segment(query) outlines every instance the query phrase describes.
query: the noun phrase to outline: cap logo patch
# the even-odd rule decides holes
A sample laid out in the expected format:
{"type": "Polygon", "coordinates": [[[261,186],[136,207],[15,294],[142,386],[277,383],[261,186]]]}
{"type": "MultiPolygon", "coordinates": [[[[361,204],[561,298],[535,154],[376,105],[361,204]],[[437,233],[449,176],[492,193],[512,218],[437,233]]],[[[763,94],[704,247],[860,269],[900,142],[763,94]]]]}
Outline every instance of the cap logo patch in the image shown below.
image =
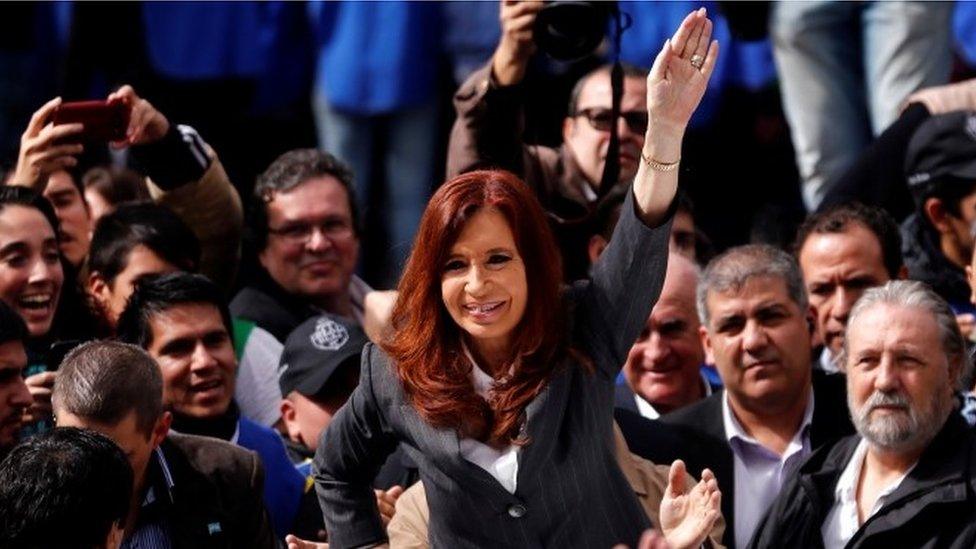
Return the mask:
{"type": "Polygon", "coordinates": [[[972,140],[976,140],[976,116],[967,116],[966,127],[966,132],[972,140]]]}
{"type": "Polygon", "coordinates": [[[317,349],[325,351],[334,351],[340,349],[349,339],[349,333],[345,327],[329,318],[325,317],[317,320],[313,332],[310,337],[311,344],[317,349]]]}

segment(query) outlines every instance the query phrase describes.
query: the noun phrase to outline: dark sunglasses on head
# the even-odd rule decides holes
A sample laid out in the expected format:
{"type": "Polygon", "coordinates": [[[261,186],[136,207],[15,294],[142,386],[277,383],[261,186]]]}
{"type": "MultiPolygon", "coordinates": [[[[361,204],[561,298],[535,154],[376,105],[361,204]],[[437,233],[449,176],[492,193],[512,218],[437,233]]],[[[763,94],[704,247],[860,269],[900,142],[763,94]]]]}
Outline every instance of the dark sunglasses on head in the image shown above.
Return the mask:
{"type": "MultiPolygon", "coordinates": [[[[611,109],[603,108],[589,108],[579,110],[574,116],[584,116],[593,128],[599,131],[607,132],[611,129],[613,122],[611,109]]],[[[637,133],[645,133],[648,123],[648,116],[647,112],[639,111],[620,112],[619,116],[624,119],[631,131],[637,133]]]]}

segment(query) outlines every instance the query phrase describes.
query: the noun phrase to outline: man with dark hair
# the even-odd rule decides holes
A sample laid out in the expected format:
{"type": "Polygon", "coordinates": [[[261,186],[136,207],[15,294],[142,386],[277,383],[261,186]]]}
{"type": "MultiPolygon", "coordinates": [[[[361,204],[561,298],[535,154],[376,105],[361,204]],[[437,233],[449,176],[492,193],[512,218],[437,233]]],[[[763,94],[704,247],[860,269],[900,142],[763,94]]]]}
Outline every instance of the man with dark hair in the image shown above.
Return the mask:
{"type": "Polygon", "coordinates": [[[881,208],[852,203],[833,207],[808,217],[800,227],[794,245],[794,253],[801,269],[810,304],[816,311],[817,334],[823,348],[814,366],[828,372],[840,371],[839,357],[843,344],[848,315],[855,302],[869,288],[881,285],[892,279],[904,277],[904,267],[901,254],[901,240],[897,225],[892,217],[881,208]]]}
{"type": "MultiPolygon", "coordinates": [[[[812,451],[854,431],[843,407],[845,399],[843,378],[811,371],[811,343],[815,329],[813,314],[809,306],[798,266],[789,254],[765,244],[734,247],[711,261],[700,278],[697,291],[697,306],[702,325],[699,333],[709,361],[716,366],[725,388],[700,401],[660,418],[671,437],[668,444],[651,444],[649,459],[660,464],[679,458],[685,460],[693,476],[706,467],[714,471],[722,493],[722,511],[728,525],[723,541],[728,548],[745,547],[759,521],[783,485],[812,451]]],[[[629,441],[638,442],[625,423],[620,423],[629,441]]]]}
{"type": "Polygon", "coordinates": [[[111,438],[127,456],[134,475],[128,516],[125,521],[125,544],[136,547],[275,547],[276,543],[261,496],[264,477],[261,461],[254,454],[215,439],[170,433],[171,415],[163,409],[163,383],[159,368],[150,356],[137,347],[119,342],[100,341],[80,345],[66,356],[58,372],[52,399],[58,426],[93,429],[111,438]]]}
{"type": "Polygon", "coordinates": [[[113,441],[97,432],[69,427],[63,427],[30,438],[14,449],[0,466],[0,546],[11,549],[49,547],[87,549],[116,548],[121,544],[133,486],[133,471],[124,453],[113,441]]]}
{"type": "Polygon", "coordinates": [[[976,111],[957,111],[931,117],[919,126],[909,142],[905,166],[907,180],[917,210],[902,223],[903,252],[909,278],[927,283],[952,306],[956,313],[974,312],[968,300],[969,290],[964,271],[973,253],[976,222],[976,111]]]}
{"type": "MultiPolygon", "coordinates": [[[[501,37],[494,55],[485,67],[473,73],[454,95],[457,116],[451,135],[447,163],[448,178],[475,169],[490,167],[504,168],[518,175],[535,189],[545,209],[564,221],[586,218],[596,206],[612,127],[616,127],[619,139],[619,183],[632,181],[641,160],[646,126],[646,72],[631,67],[625,68],[619,118],[614,121],[611,111],[611,82],[609,66],[600,67],[581,78],[573,89],[567,114],[562,126],[563,145],[558,149],[522,143],[523,81],[535,48],[533,29],[543,2],[500,2],[501,37]]],[[[556,233],[561,242],[567,280],[585,277],[587,262],[583,252],[589,233],[572,225],[559,223],[556,233]]],[[[605,197],[621,196],[628,186],[619,184],[605,197]]]]}
{"type": "Polygon", "coordinates": [[[955,411],[954,391],[967,358],[966,345],[949,305],[924,284],[916,281],[894,281],[867,291],[851,311],[845,347],[849,411],[858,433],[814,454],[783,489],[749,546],[756,548],[802,547],[851,548],[884,547],[937,547],[968,548],[976,546],[976,439],[972,430],[955,411]]]}
{"type": "MultiPolygon", "coordinates": [[[[122,205],[99,221],[93,234],[89,262],[88,293],[100,313],[107,332],[112,333],[137,280],[146,275],[163,274],[179,271],[196,272],[200,262],[200,248],[197,238],[187,225],[167,207],[151,203],[122,205]]],[[[270,334],[245,319],[233,319],[235,349],[240,365],[235,395],[244,415],[261,425],[272,426],[279,420],[278,404],[281,396],[277,386],[277,367],[282,345],[270,334]]]]}
{"type": "MultiPolygon", "coordinates": [[[[305,480],[290,462],[280,438],[275,432],[242,416],[233,398],[238,366],[231,338],[231,318],[219,288],[201,275],[177,272],[159,276],[147,277],[138,282],[119,321],[117,333],[120,340],[140,346],[155,360],[162,375],[164,406],[173,416],[173,428],[179,432],[213,437],[228,441],[259,453],[267,472],[268,481],[265,485],[265,497],[275,530],[281,538],[307,526],[294,524],[305,493],[305,480]]],[[[318,529],[311,525],[313,534],[318,529]]]]}
{"type": "Polygon", "coordinates": [[[24,380],[23,373],[27,365],[27,357],[25,349],[25,342],[28,337],[28,331],[22,317],[0,300],[0,460],[16,444],[19,432],[22,425],[22,416],[34,400],[24,380]]]}
{"type": "Polygon", "coordinates": [[[233,299],[230,306],[235,316],[252,321],[283,343],[289,333],[306,319],[325,312],[346,317],[361,324],[363,319],[363,301],[370,288],[354,274],[359,251],[360,233],[359,218],[352,187],[352,174],[346,166],[330,154],[313,149],[302,149],[287,152],[274,161],[258,179],[252,199],[252,234],[261,267],[253,279],[233,299]]]}

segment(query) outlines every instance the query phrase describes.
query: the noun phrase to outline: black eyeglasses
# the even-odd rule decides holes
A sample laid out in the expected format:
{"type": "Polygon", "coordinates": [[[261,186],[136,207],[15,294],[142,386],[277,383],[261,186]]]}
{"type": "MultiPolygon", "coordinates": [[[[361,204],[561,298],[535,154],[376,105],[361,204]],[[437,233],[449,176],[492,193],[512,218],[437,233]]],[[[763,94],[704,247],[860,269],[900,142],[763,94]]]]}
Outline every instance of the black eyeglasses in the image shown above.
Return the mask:
{"type": "MultiPolygon", "coordinates": [[[[611,130],[613,122],[611,109],[603,108],[586,108],[578,111],[575,116],[583,116],[595,130],[606,132],[611,130]]],[[[647,112],[641,111],[620,112],[619,116],[624,119],[631,131],[637,133],[645,133],[648,125],[648,116],[647,112]]]]}

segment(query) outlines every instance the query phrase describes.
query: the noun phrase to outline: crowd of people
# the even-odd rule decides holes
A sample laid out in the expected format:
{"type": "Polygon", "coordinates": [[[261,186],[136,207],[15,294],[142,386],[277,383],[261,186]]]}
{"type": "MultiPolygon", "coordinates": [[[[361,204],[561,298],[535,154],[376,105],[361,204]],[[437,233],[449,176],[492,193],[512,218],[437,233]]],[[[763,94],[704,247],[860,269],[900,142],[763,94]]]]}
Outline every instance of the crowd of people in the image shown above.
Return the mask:
{"type": "MultiPolygon", "coordinates": [[[[0,191],[0,547],[289,547],[630,547],[641,548],[915,547],[970,548],[976,541],[976,79],[949,83],[947,27],[951,6],[813,3],[774,6],[770,24],[783,91],[808,213],[784,247],[757,240],[727,246],[704,230],[702,198],[686,191],[685,144],[725,49],[705,7],[687,14],[642,69],[625,64],[598,66],[574,83],[557,147],[532,142],[523,125],[543,3],[502,1],[497,10],[501,31],[492,56],[457,88],[443,185],[409,167],[402,213],[386,227],[413,246],[392,252],[405,262],[394,288],[376,290],[360,276],[367,228],[360,178],[371,170],[394,172],[396,159],[417,147],[436,157],[430,142],[394,143],[396,121],[342,115],[343,85],[331,84],[316,101],[326,147],[289,149],[264,168],[252,186],[233,183],[218,151],[192,126],[178,122],[126,84],[104,98],[128,112],[124,135],[111,142],[91,140],[83,123],[54,123],[62,98],[46,101],[24,125],[20,146],[0,191]],[[828,58],[847,55],[810,30],[816,18],[863,27],[864,76],[852,77],[828,58]],[[363,149],[355,134],[390,131],[387,155],[363,149]],[[107,149],[114,163],[77,170],[91,149],[107,149]],[[870,90],[852,115],[853,86],[870,90]]],[[[728,181],[748,199],[748,182],[728,181]]]]}

